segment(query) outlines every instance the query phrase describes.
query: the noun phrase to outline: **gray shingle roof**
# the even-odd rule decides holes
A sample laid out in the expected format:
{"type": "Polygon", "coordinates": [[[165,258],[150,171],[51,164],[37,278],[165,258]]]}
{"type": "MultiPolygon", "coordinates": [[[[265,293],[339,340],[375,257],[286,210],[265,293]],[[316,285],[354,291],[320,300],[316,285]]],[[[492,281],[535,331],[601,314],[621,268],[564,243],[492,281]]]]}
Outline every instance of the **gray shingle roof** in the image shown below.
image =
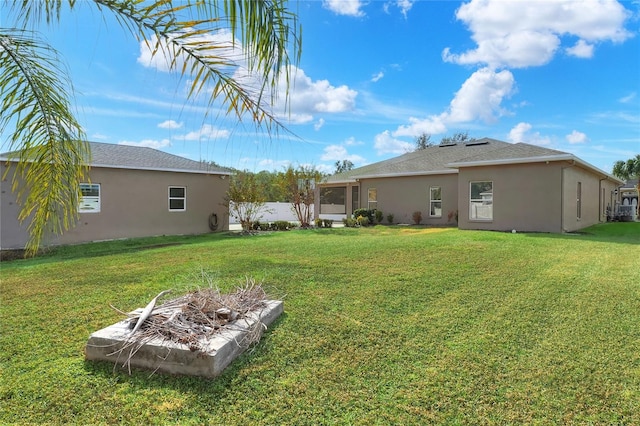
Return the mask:
{"type": "MultiPolygon", "coordinates": [[[[160,151],[152,148],[94,142],[89,142],[91,153],[91,160],[87,163],[93,167],[100,167],[168,171],[198,173],[229,174],[228,170],[201,162],[192,160],[179,156],[160,151]]],[[[1,158],[11,158],[16,156],[12,153],[0,154],[1,158]]]]}
{"type": "Polygon", "coordinates": [[[471,142],[448,145],[437,145],[405,154],[400,156],[331,176],[327,178],[326,183],[338,183],[354,181],[357,179],[436,174],[457,173],[459,167],[469,166],[525,163],[547,161],[572,160],[600,175],[621,183],[622,181],[566,152],[551,149],[524,143],[510,143],[488,138],[483,138],[471,142]]]}
{"type": "Polygon", "coordinates": [[[349,181],[359,178],[372,177],[380,177],[437,173],[455,173],[457,169],[451,168],[449,164],[480,155],[490,153],[513,145],[509,143],[488,138],[483,138],[467,144],[461,143],[447,146],[439,145],[432,146],[425,149],[407,153],[400,156],[331,176],[327,179],[327,183],[349,181]]]}

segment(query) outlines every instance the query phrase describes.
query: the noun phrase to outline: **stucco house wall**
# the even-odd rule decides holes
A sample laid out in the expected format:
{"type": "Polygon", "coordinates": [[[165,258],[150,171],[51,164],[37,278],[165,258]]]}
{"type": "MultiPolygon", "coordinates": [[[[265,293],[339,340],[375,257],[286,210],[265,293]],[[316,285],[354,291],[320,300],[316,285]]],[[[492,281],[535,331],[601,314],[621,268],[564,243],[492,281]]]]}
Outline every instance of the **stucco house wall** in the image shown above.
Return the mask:
{"type": "Polygon", "coordinates": [[[423,224],[437,225],[449,223],[448,212],[458,210],[458,228],[465,229],[562,233],[574,231],[607,220],[607,206],[613,207],[620,201],[614,190],[624,182],[568,153],[524,143],[513,144],[487,138],[462,143],[433,146],[329,177],[320,187],[324,187],[353,182],[360,185],[360,207],[368,209],[367,194],[370,188],[377,189],[377,208],[387,215],[394,214],[395,222],[412,223],[413,212],[422,211],[423,224]],[[432,185],[442,187],[442,218],[429,218],[429,189],[432,185]],[[477,201],[471,202],[471,182],[491,182],[491,190],[478,188],[477,201]],[[469,210],[473,206],[476,218],[472,218],[469,210]]]}
{"type": "Polygon", "coordinates": [[[563,222],[563,231],[570,232],[593,225],[606,220],[606,204],[603,206],[603,198],[610,198],[612,192],[616,187],[614,183],[604,179],[575,164],[571,164],[563,167],[563,181],[562,186],[564,195],[563,198],[564,207],[563,222]],[[578,184],[580,187],[580,195],[578,195],[578,184]],[[580,203],[580,208],[578,213],[578,206],[580,203]]]}
{"type": "Polygon", "coordinates": [[[360,203],[361,208],[368,208],[368,189],[376,189],[377,197],[377,209],[382,211],[385,217],[384,224],[388,214],[394,214],[394,223],[406,223],[413,224],[413,213],[419,210],[422,214],[422,224],[437,225],[443,225],[448,223],[448,212],[457,210],[458,191],[457,174],[441,174],[437,175],[396,177],[373,179],[364,179],[360,181],[361,186],[360,203]],[[441,187],[442,213],[440,217],[430,217],[430,187],[441,187]]]}
{"type": "MultiPolygon", "coordinates": [[[[213,212],[217,215],[218,223],[217,230],[228,230],[228,210],[224,204],[225,195],[229,187],[228,174],[216,172],[157,170],[92,166],[86,183],[100,184],[100,212],[79,212],[75,226],[60,235],[47,235],[43,243],[47,245],[70,244],[95,241],[149,236],[201,234],[211,232],[208,219],[213,212]],[[186,209],[182,211],[169,209],[169,187],[186,187],[186,209]]],[[[3,161],[0,166],[3,178],[0,184],[0,249],[22,249],[29,239],[27,227],[30,220],[20,223],[17,218],[20,208],[11,187],[13,167],[5,177],[7,163],[3,161]]]]}
{"type": "Polygon", "coordinates": [[[562,232],[562,193],[561,186],[562,166],[557,162],[547,164],[542,163],[460,168],[458,179],[459,229],[468,229],[509,231],[515,229],[519,231],[538,232],[562,232]],[[493,220],[470,220],[470,183],[476,181],[493,181],[493,220]]]}

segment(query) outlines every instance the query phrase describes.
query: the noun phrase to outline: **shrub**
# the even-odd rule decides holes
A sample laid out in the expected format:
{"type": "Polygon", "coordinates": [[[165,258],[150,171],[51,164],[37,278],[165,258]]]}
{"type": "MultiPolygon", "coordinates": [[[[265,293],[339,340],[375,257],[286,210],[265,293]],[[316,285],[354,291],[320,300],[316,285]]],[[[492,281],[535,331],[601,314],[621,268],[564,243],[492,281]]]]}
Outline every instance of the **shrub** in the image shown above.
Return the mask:
{"type": "Polygon", "coordinates": [[[386,217],[387,221],[389,224],[393,224],[394,219],[394,215],[392,214],[388,214],[386,217]]]}
{"type": "Polygon", "coordinates": [[[347,227],[356,227],[357,222],[356,221],[355,219],[351,218],[344,218],[343,221],[344,226],[347,227]]]}
{"type": "Polygon", "coordinates": [[[318,228],[322,227],[323,225],[323,219],[317,218],[316,218],[314,222],[315,222],[315,226],[318,228]]]}
{"type": "Polygon", "coordinates": [[[260,223],[259,228],[262,231],[268,231],[270,229],[271,225],[267,222],[263,223],[260,223]]]}
{"type": "Polygon", "coordinates": [[[333,224],[334,220],[330,219],[324,219],[323,222],[323,226],[326,228],[331,228],[333,224]]]}
{"type": "Polygon", "coordinates": [[[285,231],[291,228],[292,227],[290,223],[288,221],[284,221],[280,220],[281,221],[275,221],[273,224],[273,226],[276,230],[281,231],[285,231]]]}
{"type": "Polygon", "coordinates": [[[448,222],[452,222],[452,218],[453,220],[455,217],[455,222],[458,222],[458,210],[453,211],[453,210],[448,212],[448,222]]]}
{"type": "Polygon", "coordinates": [[[415,211],[412,215],[413,220],[416,225],[420,224],[422,220],[422,215],[421,211],[415,211]]]}
{"type": "Polygon", "coordinates": [[[370,221],[368,217],[364,216],[359,216],[356,220],[359,225],[362,226],[368,226],[370,223],[370,221]]]}
{"type": "Polygon", "coordinates": [[[380,210],[375,210],[375,217],[376,223],[381,223],[383,220],[383,212],[380,210]]]}
{"type": "Polygon", "coordinates": [[[362,208],[361,209],[357,209],[353,211],[353,217],[357,220],[360,216],[365,217],[369,220],[369,223],[374,223],[375,217],[375,210],[371,210],[362,208]]]}

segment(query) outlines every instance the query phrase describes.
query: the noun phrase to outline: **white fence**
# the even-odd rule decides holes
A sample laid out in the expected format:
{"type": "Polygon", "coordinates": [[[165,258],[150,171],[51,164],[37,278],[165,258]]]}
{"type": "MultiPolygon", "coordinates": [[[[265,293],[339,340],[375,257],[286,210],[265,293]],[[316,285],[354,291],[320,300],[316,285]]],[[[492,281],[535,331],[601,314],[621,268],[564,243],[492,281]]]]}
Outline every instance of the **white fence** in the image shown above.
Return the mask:
{"type": "MultiPolygon", "coordinates": [[[[272,222],[280,220],[298,223],[298,219],[292,208],[292,204],[283,202],[269,202],[265,204],[264,212],[259,220],[261,222],[272,222]]],[[[239,220],[231,215],[229,224],[239,224],[239,220]]],[[[311,217],[313,221],[314,205],[311,206],[311,217]]],[[[229,211],[234,211],[231,207],[229,211]]]]}

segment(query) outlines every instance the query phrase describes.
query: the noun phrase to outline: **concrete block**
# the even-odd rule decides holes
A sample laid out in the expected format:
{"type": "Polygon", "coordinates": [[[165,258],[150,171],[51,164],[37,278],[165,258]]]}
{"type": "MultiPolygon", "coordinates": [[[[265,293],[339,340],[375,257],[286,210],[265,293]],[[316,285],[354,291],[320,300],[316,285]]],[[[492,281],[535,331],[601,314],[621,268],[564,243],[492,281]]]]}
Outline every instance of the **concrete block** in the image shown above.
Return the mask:
{"type": "MultiPolygon", "coordinates": [[[[208,341],[206,353],[199,351],[191,351],[187,345],[167,341],[160,338],[151,340],[139,347],[137,345],[121,350],[127,344],[131,331],[128,327],[128,321],[122,321],[95,332],[90,336],[85,347],[85,359],[90,360],[98,360],[116,363],[116,368],[127,369],[131,367],[141,368],[170,374],[198,376],[212,378],[220,375],[229,364],[247,349],[247,344],[242,344],[252,326],[259,321],[268,327],[283,313],[284,306],[282,301],[272,300],[266,302],[266,307],[259,312],[250,313],[247,317],[233,322],[225,326],[224,330],[208,341]],[[130,356],[132,350],[136,352],[130,356]]],[[[265,327],[261,327],[261,334],[265,327]]]]}

